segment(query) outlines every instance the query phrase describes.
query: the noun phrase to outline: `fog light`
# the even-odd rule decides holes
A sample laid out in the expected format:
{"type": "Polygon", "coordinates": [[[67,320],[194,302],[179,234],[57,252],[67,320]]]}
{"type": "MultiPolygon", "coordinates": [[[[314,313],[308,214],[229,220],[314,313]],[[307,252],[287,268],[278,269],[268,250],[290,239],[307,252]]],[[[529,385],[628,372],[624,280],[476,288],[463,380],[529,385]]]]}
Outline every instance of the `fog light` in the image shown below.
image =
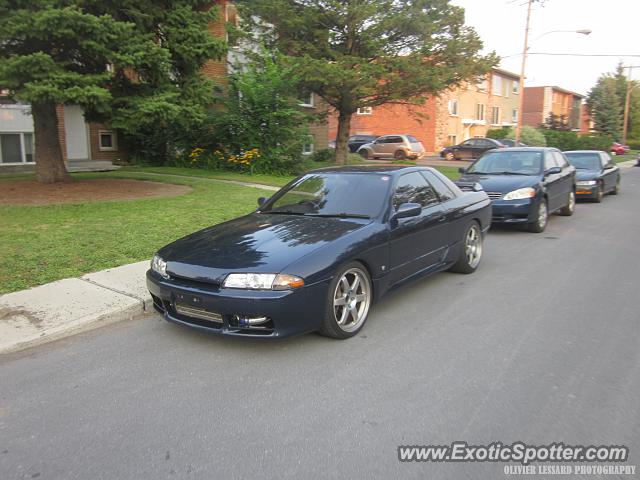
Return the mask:
{"type": "Polygon", "coordinates": [[[238,326],[245,327],[258,326],[268,322],[270,319],[269,317],[259,316],[245,316],[235,315],[234,318],[237,322],[238,326]]]}

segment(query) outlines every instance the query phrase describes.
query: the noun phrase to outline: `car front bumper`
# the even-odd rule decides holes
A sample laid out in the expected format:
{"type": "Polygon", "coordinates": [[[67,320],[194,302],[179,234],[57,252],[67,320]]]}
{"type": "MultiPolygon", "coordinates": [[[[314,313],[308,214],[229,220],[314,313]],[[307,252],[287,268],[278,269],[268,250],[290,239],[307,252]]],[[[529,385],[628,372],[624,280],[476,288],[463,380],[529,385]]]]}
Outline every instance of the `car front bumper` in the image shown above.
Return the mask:
{"type": "Polygon", "coordinates": [[[496,200],[492,201],[492,223],[530,223],[535,221],[535,212],[538,200],[536,199],[523,199],[521,200],[506,201],[504,200],[496,200]]]}
{"type": "Polygon", "coordinates": [[[245,336],[264,338],[280,338],[314,331],[319,328],[326,305],[329,280],[300,288],[296,290],[273,291],[269,290],[249,290],[221,288],[199,282],[184,281],[179,279],[164,279],[150,269],[146,275],[147,287],[152,296],[154,307],[168,321],[211,333],[235,336],[245,336]],[[242,318],[266,317],[268,321],[259,325],[243,325],[242,318]],[[195,312],[195,316],[184,312],[195,312]],[[215,317],[215,321],[204,317],[215,317]]]}
{"type": "Polygon", "coordinates": [[[598,187],[597,185],[589,186],[585,186],[580,185],[576,186],[576,196],[578,199],[581,198],[595,198],[596,196],[596,192],[598,187]]]}

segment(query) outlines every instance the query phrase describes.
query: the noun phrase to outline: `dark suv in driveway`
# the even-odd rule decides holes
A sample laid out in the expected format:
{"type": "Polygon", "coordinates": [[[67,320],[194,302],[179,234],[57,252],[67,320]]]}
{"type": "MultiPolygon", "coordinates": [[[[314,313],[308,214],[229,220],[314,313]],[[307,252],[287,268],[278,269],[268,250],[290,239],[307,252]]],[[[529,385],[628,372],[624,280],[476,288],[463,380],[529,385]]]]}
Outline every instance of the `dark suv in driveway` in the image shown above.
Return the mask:
{"type": "Polygon", "coordinates": [[[575,205],[576,170],[568,161],[562,152],[554,148],[544,148],[529,147],[525,148],[507,148],[489,151],[467,169],[459,169],[464,174],[457,182],[462,189],[472,189],[475,183],[480,183],[492,201],[492,223],[513,223],[526,225],[529,230],[538,233],[544,231],[551,213],[558,212],[562,215],[569,216],[573,214],[575,205]]]}
{"type": "Polygon", "coordinates": [[[505,148],[505,145],[500,141],[489,138],[471,138],[457,145],[446,147],[439,153],[441,157],[447,160],[471,160],[476,159],[489,150],[499,148],[505,148]]]}

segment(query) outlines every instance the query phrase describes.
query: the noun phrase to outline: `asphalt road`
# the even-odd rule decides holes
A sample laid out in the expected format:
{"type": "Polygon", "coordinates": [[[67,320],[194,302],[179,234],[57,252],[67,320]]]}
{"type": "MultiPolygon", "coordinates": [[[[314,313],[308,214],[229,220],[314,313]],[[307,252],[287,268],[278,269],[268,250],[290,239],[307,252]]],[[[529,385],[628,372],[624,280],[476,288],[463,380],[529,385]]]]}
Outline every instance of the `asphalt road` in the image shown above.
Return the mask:
{"type": "Polygon", "coordinates": [[[249,478],[416,478],[424,479],[505,478],[502,463],[399,463],[396,446],[411,444],[446,444],[459,439],[473,444],[522,441],[532,444],[624,444],[630,448],[631,464],[640,467],[640,286],[638,251],[640,235],[640,168],[626,170],[620,197],[607,197],[602,204],[579,204],[574,218],[553,217],[545,234],[532,234],[510,229],[493,230],[487,238],[483,264],[474,275],[439,274],[395,293],[376,306],[362,334],[345,342],[311,335],[270,343],[205,335],[164,322],[158,316],[112,326],[0,359],[0,478],[80,479],[249,478]]]}

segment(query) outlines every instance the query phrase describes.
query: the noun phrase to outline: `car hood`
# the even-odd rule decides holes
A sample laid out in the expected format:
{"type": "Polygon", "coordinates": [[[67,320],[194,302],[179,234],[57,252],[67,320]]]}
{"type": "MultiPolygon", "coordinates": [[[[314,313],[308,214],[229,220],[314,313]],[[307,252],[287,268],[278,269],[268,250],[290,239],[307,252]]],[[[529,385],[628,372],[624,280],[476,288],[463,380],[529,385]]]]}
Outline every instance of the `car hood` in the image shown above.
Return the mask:
{"type": "Polygon", "coordinates": [[[279,273],[288,265],[337,239],[363,227],[372,221],[365,219],[349,219],[253,213],[194,233],[167,245],[159,251],[159,255],[167,262],[167,273],[177,277],[212,283],[221,283],[229,272],[279,273]]]}
{"type": "Polygon", "coordinates": [[[506,193],[520,188],[531,187],[535,187],[540,181],[540,176],[507,175],[465,174],[457,181],[462,182],[476,182],[480,183],[486,192],[495,192],[506,193]]]}
{"type": "Polygon", "coordinates": [[[581,180],[593,180],[599,178],[599,177],[601,173],[599,170],[587,170],[579,169],[577,170],[576,171],[576,180],[580,181],[581,180]]]}

